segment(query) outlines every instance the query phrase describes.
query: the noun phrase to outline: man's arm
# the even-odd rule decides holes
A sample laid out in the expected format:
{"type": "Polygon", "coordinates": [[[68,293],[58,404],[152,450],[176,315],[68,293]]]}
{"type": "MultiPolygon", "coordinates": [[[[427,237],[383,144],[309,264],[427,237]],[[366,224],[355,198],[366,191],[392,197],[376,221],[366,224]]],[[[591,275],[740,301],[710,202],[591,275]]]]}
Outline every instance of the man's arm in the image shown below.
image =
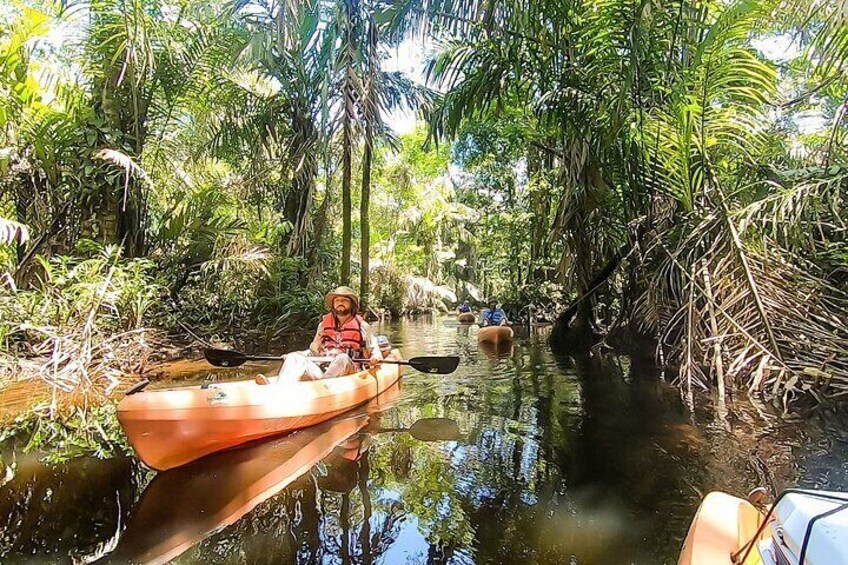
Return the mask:
{"type": "Polygon", "coordinates": [[[321,324],[319,324],[315,335],[311,343],[309,348],[312,353],[316,355],[318,354],[320,350],[323,333],[323,328],[321,324]]]}

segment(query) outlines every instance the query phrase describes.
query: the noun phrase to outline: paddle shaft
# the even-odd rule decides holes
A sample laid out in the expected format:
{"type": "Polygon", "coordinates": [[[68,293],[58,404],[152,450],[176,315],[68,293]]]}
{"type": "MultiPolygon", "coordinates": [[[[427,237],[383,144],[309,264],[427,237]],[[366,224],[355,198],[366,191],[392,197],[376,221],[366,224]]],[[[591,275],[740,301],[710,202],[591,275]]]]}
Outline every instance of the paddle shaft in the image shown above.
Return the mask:
{"type": "MultiPolygon", "coordinates": [[[[311,356],[307,356],[306,359],[315,363],[321,364],[322,363],[329,363],[333,361],[335,357],[311,356]]],[[[410,361],[399,360],[373,359],[380,363],[386,363],[402,365],[411,365],[410,361]]],[[[280,357],[262,356],[255,357],[261,360],[269,359],[282,360],[287,356],[285,355],[280,357]]],[[[356,363],[367,363],[371,361],[371,359],[365,358],[355,358],[350,360],[356,363]]],[[[254,356],[246,356],[253,360],[254,356]]]]}
{"type": "Polygon", "coordinates": [[[285,359],[288,355],[277,356],[265,355],[244,355],[245,359],[248,360],[274,361],[281,361],[285,359]]]}
{"type": "MultiPolygon", "coordinates": [[[[315,356],[307,356],[306,359],[319,364],[332,362],[335,357],[315,356]]],[[[287,355],[279,356],[260,356],[247,355],[246,357],[251,360],[284,360],[287,355]]],[[[410,366],[414,365],[410,361],[402,360],[378,359],[374,359],[379,363],[385,363],[410,366]]],[[[352,361],[356,363],[369,363],[372,359],[364,358],[353,358],[352,361]]]]}
{"type": "MultiPolygon", "coordinates": [[[[262,355],[243,355],[246,361],[256,360],[259,361],[283,361],[289,354],[280,356],[262,355]]],[[[333,361],[334,357],[320,356],[306,356],[307,360],[317,363],[328,363],[333,361]]],[[[377,361],[381,363],[388,363],[404,365],[410,365],[410,362],[401,360],[399,361],[394,360],[378,359],[377,361]]],[[[352,360],[353,362],[362,363],[367,363],[371,359],[357,358],[352,360]]]]}
{"type": "MultiPolygon", "coordinates": [[[[373,359],[378,363],[385,363],[410,366],[419,371],[429,373],[449,374],[455,370],[459,363],[459,357],[453,356],[445,357],[414,357],[407,360],[373,359]]],[[[280,361],[285,359],[287,355],[278,356],[260,355],[247,355],[238,351],[215,349],[208,349],[204,353],[207,360],[215,366],[224,367],[237,367],[251,360],[266,361],[280,361]]],[[[335,357],[319,357],[307,357],[307,359],[315,363],[331,363],[335,357]]],[[[354,362],[363,363],[371,363],[372,359],[353,359],[354,362]]]]}

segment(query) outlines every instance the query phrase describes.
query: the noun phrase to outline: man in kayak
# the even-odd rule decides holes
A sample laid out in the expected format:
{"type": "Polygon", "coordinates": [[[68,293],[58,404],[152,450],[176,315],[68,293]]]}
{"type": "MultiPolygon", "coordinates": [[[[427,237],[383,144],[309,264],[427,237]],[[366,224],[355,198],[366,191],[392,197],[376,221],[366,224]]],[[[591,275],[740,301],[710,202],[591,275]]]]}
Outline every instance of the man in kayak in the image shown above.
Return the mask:
{"type": "Polygon", "coordinates": [[[487,308],[483,310],[482,315],[481,326],[500,325],[508,325],[508,320],[503,309],[499,308],[496,300],[490,300],[487,308]]]}
{"type": "Polygon", "coordinates": [[[347,286],[340,286],[326,296],[325,303],[330,312],[323,317],[308,351],[291,353],[287,355],[278,376],[277,382],[281,384],[293,383],[301,380],[315,380],[331,378],[354,373],[360,370],[352,359],[361,358],[369,359],[368,365],[372,367],[377,365],[382,358],[379,341],[370,327],[359,314],[359,300],[355,292],[347,286]],[[316,356],[333,358],[326,370],[322,370],[320,366],[309,358],[310,354],[316,356]]]}
{"type": "Polygon", "coordinates": [[[457,309],[459,313],[470,313],[472,309],[467,299],[461,304],[459,305],[457,309]]]}

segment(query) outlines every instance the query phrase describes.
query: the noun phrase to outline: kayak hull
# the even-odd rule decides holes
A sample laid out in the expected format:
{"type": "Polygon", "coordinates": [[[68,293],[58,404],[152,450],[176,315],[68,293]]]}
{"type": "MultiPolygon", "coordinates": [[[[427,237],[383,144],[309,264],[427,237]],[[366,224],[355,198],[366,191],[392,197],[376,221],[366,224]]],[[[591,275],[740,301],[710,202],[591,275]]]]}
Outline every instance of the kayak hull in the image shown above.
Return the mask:
{"type": "MultiPolygon", "coordinates": [[[[711,492],[703,500],[691,524],[678,561],[678,565],[735,565],[730,555],[737,551],[755,535],[762,519],[761,514],[749,501],[720,492],[711,492]]],[[[745,565],[761,563],[755,549],[746,561],[745,565]]]]}
{"type": "Polygon", "coordinates": [[[477,335],[478,342],[491,343],[497,345],[503,343],[508,343],[513,341],[514,337],[514,333],[513,329],[507,326],[488,326],[479,328],[477,335]]]}
{"type": "Polygon", "coordinates": [[[110,556],[114,562],[126,562],[156,564],[169,562],[212,533],[234,523],[262,502],[278,493],[329,454],[338,445],[367,424],[368,415],[359,415],[329,422],[279,438],[267,440],[241,449],[228,451],[157,476],[143,494],[141,501],[120,541],[115,553],[110,556]]]}
{"type": "MultiPolygon", "coordinates": [[[[260,384],[252,380],[213,384],[207,388],[197,386],[174,389],[145,391],[127,396],[118,404],[118,418],[133,448],[141,460],[152,469],[165,470],[180,466],[210,454],[261,438],[285,433],[318,424],[363,404],[395,384],[401,376],[400,365],[382,364],[377,368],[333,379],[299,382],[292,385],[260,384]]],[[[400,358],[394,351],[390,357],[400,358]]]]}
{"type": "Polygon", "coordinates": [[[476,320],[476,316],[470,312],[460,313],[457,318],[460,323],[473,324],[476,320]]]}

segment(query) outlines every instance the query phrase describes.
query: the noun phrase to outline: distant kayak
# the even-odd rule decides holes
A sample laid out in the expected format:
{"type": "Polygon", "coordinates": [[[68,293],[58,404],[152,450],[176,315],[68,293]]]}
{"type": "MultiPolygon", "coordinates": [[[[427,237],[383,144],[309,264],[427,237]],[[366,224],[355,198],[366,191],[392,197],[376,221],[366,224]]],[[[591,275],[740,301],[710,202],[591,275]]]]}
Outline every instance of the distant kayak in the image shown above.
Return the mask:
{"type": "MultiPolygon", "coordinates": [[[[400,365],[382,364],[376,368],[337,378],[299,382],[293,385],[260,384],[253,380],[209,384],[162,390],[143,391],[126,396],[118,405],[118,418],[133,448],[141,460],[151,468],[165,470],[180,466],[210,454],[257,439],[305,428],[328,420],[368,401],[395,384],[401,376],[400,365]]],[[[400,352],[394,351],[389,357],[400,359],[400,352]]]]}
{"type": "Polygon", "coordinates": [[[476,321],[476,316],[470,312],[460,313],[457,318],[459,322],[464,323],[471,324],[476,321]]]}
{"type": "Polygon", "coordinates": [[[709,493],[704,499],[693,520],[681,551],[678,565],[757,565],[798,564],[802,561],[808,565],[848,565],[848,493],[794,490],[785,491],[770,509],[759,508],[747,500],[719,492],[709,493]]]}
{"type": "Polygon", "coordinates": [[[488,326],[479,328],[477,335],[478,342],[484,342],[496,344],[512,342],[514,338],[514,333],[513,329],[507,326],[488,326]]]}

